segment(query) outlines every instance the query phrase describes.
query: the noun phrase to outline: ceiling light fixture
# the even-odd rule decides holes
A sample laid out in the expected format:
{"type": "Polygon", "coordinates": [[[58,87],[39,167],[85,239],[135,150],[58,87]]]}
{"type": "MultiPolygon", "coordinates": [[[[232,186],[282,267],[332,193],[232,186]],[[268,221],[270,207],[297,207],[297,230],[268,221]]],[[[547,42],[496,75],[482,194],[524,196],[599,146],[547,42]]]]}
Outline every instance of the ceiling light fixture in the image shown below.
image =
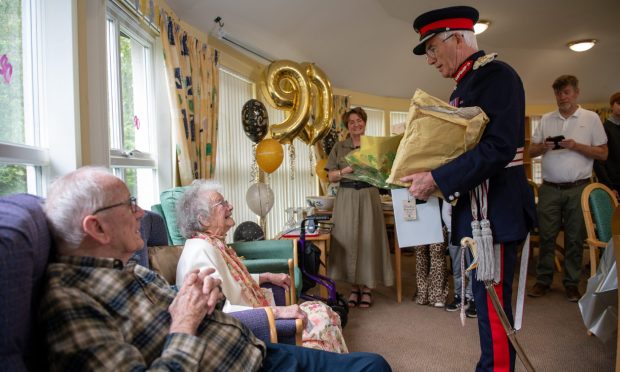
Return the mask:
{"type": "Polygon", "coordinates": [[[572,50],[576,52],[581,52],[586,51],[590,49],[596,44],[597,40],[595,39],[588,39],[584,40],[574,41],[567,44],[568,47],[572,50]]]}
{"type": "Polygon", "coordinates": [[[484,20],[479,20],[474,26],[474,31],[475,35],[481,34],[482,33],[487,30],[491,23],[490,21],[484,20]]]}

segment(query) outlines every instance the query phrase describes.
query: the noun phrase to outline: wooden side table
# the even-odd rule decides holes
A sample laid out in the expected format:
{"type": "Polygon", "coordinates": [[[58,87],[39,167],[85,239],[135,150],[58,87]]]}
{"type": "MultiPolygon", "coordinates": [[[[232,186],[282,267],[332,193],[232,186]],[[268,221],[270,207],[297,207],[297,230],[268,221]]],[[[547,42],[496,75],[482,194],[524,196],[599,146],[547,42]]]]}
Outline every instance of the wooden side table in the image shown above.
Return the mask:
{"type": "Polygon", "coordinates": [[[394,259],[395,281],[397,302],[400,303],[402,302],[402,282],[401,259],[401,250],[398,243],[397,235],[393,210],[385,210],[383,211],[386,226],[390,225],[394,226],[393,230],[394,252],[394,259]]]}
{"type": "MultiPolygon", "coordinates": [[[[306,241],[312,241],[317,247],[320,251],[320,260],[326,265],[319,265],[319,274],[327,277],[327,255],[329,254],[331,234],[329,233],[323,233],[323,234],[312,236],[305,236],[306,241]]],[[[328,295],[327,289],[320,285],[320,296],[326,298],[328,295]]],[[[299,239],[299,237],[282,237],[279,239],[299,239]]]]}

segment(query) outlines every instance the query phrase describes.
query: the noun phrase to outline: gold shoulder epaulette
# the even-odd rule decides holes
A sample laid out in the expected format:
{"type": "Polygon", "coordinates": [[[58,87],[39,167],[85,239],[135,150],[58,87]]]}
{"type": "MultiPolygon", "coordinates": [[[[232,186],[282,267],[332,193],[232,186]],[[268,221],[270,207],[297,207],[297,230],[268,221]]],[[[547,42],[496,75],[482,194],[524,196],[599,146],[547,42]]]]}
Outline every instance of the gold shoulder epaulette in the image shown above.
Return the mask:
{"type": "Polygon", "coordinates": [[[487,54],[478,58],[475,62],[473,66],[474,71],[475,70],[487,64],[492,61],[496,58],[498,54],[496,53],[490,53],[492,54],[487,54]]]}

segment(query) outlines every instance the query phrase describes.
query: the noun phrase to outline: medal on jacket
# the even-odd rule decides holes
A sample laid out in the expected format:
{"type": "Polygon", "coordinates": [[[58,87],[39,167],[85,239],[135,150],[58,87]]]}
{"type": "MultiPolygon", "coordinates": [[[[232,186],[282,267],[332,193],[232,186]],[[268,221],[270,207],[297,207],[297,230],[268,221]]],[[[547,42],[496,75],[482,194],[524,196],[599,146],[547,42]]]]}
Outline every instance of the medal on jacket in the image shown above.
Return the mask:
{"type": "Polygon", "coordinates": [[[413,221],[417,219],[417,212],[416,199],[411,197],[411,193],[408,193],[408,199],[404,200],[403,201],[403,212],[404,210],[403,219],[406,221],[413,221]]]}

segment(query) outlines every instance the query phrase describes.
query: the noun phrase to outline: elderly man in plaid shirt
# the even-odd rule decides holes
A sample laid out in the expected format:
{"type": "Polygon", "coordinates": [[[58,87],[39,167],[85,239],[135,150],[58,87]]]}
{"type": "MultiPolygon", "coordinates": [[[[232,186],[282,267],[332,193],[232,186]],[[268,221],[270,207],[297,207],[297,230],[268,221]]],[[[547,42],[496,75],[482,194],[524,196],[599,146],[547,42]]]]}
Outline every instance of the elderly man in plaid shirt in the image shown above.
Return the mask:
{"type": "Polygon", "coordinates": [[[47,286],[40,313],[46,337],[50,370],[219,370],[223,371],[290,370],[364,370],[390,371],[390,367],[380,355],[367,353],[337,354],[288,345],[266,344],[259,340],[239,321],[217,310],[224,299],[219,287],[220,281],[209,276],[213,270],[188,273],[178,293],[174,292],[163,278],[142,266],[127,263],[130,257],[143,246],[140,230],[140,220],[144,214],[122,181],[102,168],[85,167],[64,176],[52,185],[44,208],[57,244],[57,258],[48,266],[47,286]]]}

